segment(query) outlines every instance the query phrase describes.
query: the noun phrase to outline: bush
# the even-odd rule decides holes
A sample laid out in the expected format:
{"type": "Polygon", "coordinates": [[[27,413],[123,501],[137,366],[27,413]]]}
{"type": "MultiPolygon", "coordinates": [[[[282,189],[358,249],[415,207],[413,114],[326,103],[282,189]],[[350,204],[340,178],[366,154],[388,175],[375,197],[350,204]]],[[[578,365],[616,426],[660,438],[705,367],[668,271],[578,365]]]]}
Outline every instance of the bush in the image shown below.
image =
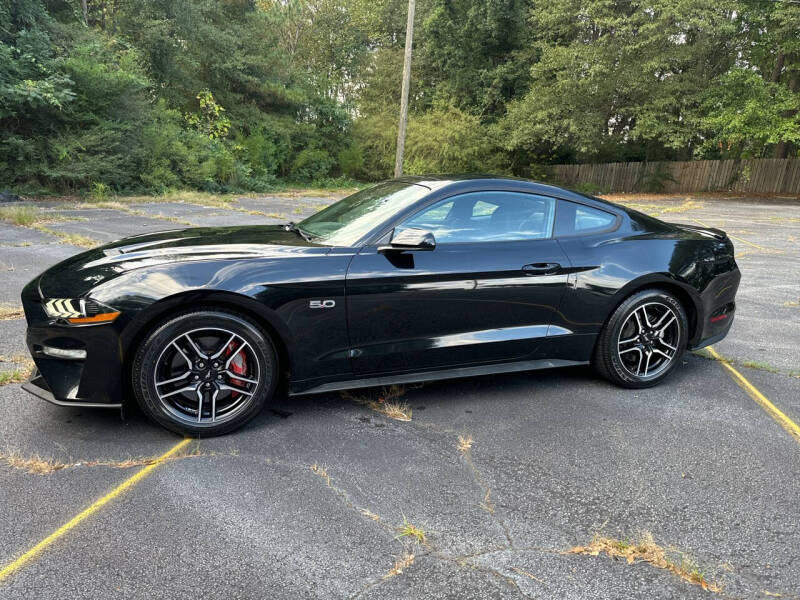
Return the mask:
{"type": "Polygon", "coordinates": [[[290,176],[294,181],[306,182],[318,180],[325,178],[329,173],[335,162],[333,158],[325,150],[309,148],[301,151],[295,158],[292,164],[290,176]]]}
{"type": "Polygon", "coordinates": [[[90,200],[97,202],[102,201],[107,199],[109,190],[107,184],[100,182],[96,182],[92,184],[90,192],[90,200]]]}
{"type": "Polygon", "coordinates": [[[404,172],[419,174],[432,173],[505,172],[507,168],[499,162],[498,154],[489,129],[481,123],[478,117],[463,111],[450,104],[438,103],[430,110],[420,115],[413,115],[409,122],[404,159],[404,172]]]}
{"type": "Polygon", "coordinates": [[[543,182],[550,181],[553,175],[552,168],[548,165],[532,163],[527,170],[526,177],[538,181],[543,182]]]}
{"type": "Polygon", "coordinates": [[[348,178],[355,179],[361,175],[364,165],[364,157],[361,148],[354,142],[351,146],[341,151],[338,155],[338,167],[341,173],[348,178]]]}
{"type": "Polygon", "coordinates": [[[273,178],[278,169],[278,164],[277,155],[278,149],[275,143],[264,133],[260,131],[247,136],[238,134],[235,141],[235,147],[238,152],[239,157],[248,165],[252,173],[256,177],[262,177],[273,178]]]}
{"type": "Polygon", "coordinates": [[[363,164],[353,176],[368,181],[378,181],[391,177],[393,172],[397,131],[397,114],[377,113],[357,119],[353,125],[353,135],[354,143],[361,151],[363,159],[363,164]]]}
{"type": "Polygon", "coordinates": [[[601,186],[597,184],[590,182],[581,182],[574,185],[573,188],[576,191],[588,195],[593,196],[605,193],[608,191],[601,186]]]}
{"type": "Polygon", "coordinates": [[[645,165],[644,172],[636,183],[636,188],[641,189],[646,192],[654,193],[661,192],[665,189],[667,183],[677,183],[677,181],[670,172],[668,167],[663,163],[656,163],[656,165],[651,167],[645,165]]]}

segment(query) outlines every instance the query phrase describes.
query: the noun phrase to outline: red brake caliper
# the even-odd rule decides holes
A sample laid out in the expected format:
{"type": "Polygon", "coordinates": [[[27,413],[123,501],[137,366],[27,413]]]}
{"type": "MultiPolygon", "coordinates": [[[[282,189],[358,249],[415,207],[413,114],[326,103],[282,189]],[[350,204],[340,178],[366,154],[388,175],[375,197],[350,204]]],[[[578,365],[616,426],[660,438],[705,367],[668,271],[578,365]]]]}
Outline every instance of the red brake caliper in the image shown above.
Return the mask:
{"type": "MultiPolygon", "coordinates": [[[[247,367],[246,359],[243,353],[240,351],[236,353],[229,366],[230,371],[238,375],[246,375],[247,367]]],[[[234,342],[231,342],[225,352],[225,356],[228,358],[235,349],[234,342]]],[[[231,383],[241,385],[245,385],[242,381],[231,377],[231,383]]],[[[235,399],[240,394],[237,392],[232,392],[231,396],[235,399]]]]}

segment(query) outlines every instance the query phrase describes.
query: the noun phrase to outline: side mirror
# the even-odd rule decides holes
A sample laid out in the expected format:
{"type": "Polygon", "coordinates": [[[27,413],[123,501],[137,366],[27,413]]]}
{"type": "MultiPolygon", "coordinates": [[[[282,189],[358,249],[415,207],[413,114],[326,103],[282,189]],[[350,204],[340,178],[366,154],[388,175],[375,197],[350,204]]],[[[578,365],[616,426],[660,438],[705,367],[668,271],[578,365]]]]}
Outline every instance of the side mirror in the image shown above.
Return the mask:
{"type": "Polygon", "coordinates": [[[436,245],[435,239],[433,233],[427,230],[416,228],[409,228],[401,231],[394,235],[389,245],[380,246],[376,249],[380,253],[384,253],[393,251],[400,252],[408,250],[419,251],[431,251],[435,249],[436,245]]]}

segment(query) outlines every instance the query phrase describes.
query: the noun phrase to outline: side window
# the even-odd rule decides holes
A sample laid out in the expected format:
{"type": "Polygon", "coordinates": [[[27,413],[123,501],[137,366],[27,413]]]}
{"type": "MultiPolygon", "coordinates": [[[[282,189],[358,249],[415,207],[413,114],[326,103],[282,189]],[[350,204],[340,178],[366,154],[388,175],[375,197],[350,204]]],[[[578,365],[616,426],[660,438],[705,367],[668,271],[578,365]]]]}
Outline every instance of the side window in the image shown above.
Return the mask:
{"type": "Polygon", "coordinates": [[[552,234],[555,200],[547,197],[524,193],[491,191],[467,193],[435,203],[409,218],[395,229],[395,233],[410,228],[422,228],[432,232],[438,243],[454,243],[527,240],[549,238],[552,234]]]}
{"type": "Polygon", "coordinates": [[[453,206],[453,200],[450,200],[438,203],[421,212],[414,215],[404,223],[403,229],[412,228],[418,228],[430,230],[432,231],[443,224],[451,211],[453,206]]]}
{"type": "Polygon", "coordinates": [[[580,234],[588,234],[594,232],[599,232],[610,228],[616,220],[616,216],[602,210],[563,200],[558,200],[558,212],[555,236],[566,236],[580,234]]]}

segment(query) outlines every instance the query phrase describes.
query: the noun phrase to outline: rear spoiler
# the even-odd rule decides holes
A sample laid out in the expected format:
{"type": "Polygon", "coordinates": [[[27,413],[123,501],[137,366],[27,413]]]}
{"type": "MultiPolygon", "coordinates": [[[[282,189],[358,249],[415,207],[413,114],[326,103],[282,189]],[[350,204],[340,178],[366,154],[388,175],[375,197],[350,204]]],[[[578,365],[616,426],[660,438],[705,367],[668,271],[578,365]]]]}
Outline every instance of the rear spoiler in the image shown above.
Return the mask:
{"type": "Polygon", "coordinates": [[[727,239],[727,234],[722,230],[715,228],[700,226],[689,225],[680,223],[668,223],[675,227],[686,231],[695,232],[721,240],[727,239]]]}

